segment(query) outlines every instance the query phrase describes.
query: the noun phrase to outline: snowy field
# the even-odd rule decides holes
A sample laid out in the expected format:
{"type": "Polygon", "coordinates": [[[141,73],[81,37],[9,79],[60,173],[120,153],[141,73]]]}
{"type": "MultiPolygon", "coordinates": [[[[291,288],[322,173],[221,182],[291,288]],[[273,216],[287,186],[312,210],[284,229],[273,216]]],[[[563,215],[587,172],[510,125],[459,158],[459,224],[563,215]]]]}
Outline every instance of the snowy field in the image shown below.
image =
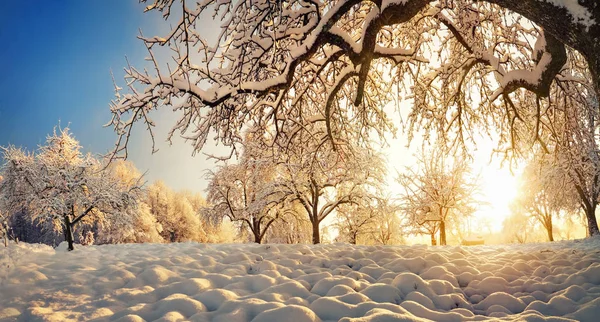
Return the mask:
{"type": "Polygon", "coordinates": [[[0,245],[0,321],[66,321],[73,320],[96,321],[292,321],[482,321],[487,320],[518,321],[600,321],[600,239],[546,244],[460,247],[405,246],[401,247],[334,245],[208,245],[191,243],[175,244],[140,244],[79,247],[71,253],[41,245],[11,244],[7,249],[0,245]]]}

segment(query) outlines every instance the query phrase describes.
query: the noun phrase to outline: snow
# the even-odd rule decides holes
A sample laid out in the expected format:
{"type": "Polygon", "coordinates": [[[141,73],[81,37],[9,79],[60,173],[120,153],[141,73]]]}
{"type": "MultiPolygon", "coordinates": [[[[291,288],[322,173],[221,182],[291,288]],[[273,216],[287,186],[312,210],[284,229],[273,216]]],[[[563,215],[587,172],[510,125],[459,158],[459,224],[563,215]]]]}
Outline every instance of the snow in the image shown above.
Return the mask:
{"type": "Polygon", "coordinates": [[[596,23],[593,14],[584,7],[580,5],[578,0],[541,0],[552,4],[556,6],[565,8],[569,14],[573,17],[573,21],[582,25],[589,29],[593,25],[596,23]]]}
{"type": "Polygon", "coordinates": [[[64,244],[56,248],[22,243],[0,247],[0,321],[29,320],[61,321],[66,320],[125,321],[343,321],[483,321],[501,319],[505,321],[596,321],[600,311],[600,237],[587,240],[521,245],[443,246],[358,246],[346,244],[309,245],[204,244],[190,243],[166,244],[130,244],[76,247],[75,251],[67,252],[64,244]]]}

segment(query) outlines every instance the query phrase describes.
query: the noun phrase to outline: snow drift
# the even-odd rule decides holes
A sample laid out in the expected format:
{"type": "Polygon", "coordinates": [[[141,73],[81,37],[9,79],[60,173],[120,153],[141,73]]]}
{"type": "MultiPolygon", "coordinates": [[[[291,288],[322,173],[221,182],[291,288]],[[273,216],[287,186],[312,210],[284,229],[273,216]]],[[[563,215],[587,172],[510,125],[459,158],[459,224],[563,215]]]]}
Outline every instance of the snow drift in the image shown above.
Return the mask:
{"type": "Polygon", "coordinates": [[[318,245],[194,244],[132,244],[79,247],[72,252],[41,245],[15,244],[0,248],[0,321],[54,321],[77,320],[108,321],[298,321],[483,321],[487,320],[522,321],[596,321],[600,314],[600,239],[539,244],[465,247],[389,246],[357,246],[345,244],[318,245]]]}

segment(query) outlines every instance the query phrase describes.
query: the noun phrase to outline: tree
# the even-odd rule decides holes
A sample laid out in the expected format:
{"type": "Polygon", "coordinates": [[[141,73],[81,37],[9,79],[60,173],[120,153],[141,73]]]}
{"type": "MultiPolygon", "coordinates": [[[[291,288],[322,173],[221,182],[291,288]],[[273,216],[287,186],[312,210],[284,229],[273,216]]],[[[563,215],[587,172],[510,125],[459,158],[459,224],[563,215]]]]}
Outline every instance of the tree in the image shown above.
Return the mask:
{"type": "MultiPolygon", "coordinates": [[[[100,222],[95,222],[87,232],[80,231],[80,239],[85,238],[85,234],[93,233],[94,244],[140,243],[159,243],[164,241],[160,234],[162,227],[153,214],[144,199],[144,191],[141,191],[137,196],[137,207],[133,208],[128,208],[127,211],[121,214],[122,220],[115,222],[108,220],[100,222]],[[125,220],[127,224],[123,224],[125,220]]],[[[120,160],[116,160],[109,164],[106,169],[108,175],[114,178],[123,184],[123,186],[130,189],[138,185],[143,175],[135,166],[132,162],[120,160]]]]}
{"type": "Polygon", "coordinates": [[[376,193],[383,181],[385,167],[381,156],[369,149],[357,147],[334,150],[328,141],[315,142],[311,138],[307,142],[297,143],[282,153],[278,168],[279,174],[274,184],[278,191],[283,194],[288,202],[299,202],[304,209],[312,225],[312,241],[315,245],[321,242],[320,233],[320,223],[342,205],[368,203],[376,193]]]}
{"type": "Polygon", "coordinates": [[[170,132],[171,136],[179,131],[192,141],[196,149],[201,149],[212,130],[227,145],[235,145],[244,126],[251,122],[267,127],[270,123],[279,131],[287,131],[289,123],[303,125],[315,123],[327,124],[329,138],[334,139],[334,129],[344,127],[367,134],[371,129],[390,130],[383,108],[392,99],[390,82],[415,87],[417,109],[413,121],[423,126],[416,114],[428,119],[429,111],[445,112],[452,108],[450,125],[488,123],[486,116],[495,116],[492,125],[509,125],[502,130],[513,127],[520,114],[511,103],[510,94],[522,87],[546,98],[555,75],[559,72],[566,59],[565,46],[579,50],[589,63],[594,87],[598,91],[600,63],[598,45],[600,26],[593,17],[600,16],[600,10],[593,1],[583,1],[570,7],[560,1],[512,0],[469,1],[465,0],[433,1],[415,0],[387,3],[341,0],[330,3],[308,3],[301,1],[274,3],[263,1],[220,2],[206,1],[175,9],[173,0],[156,0],[147,7],[146,11],[160,11],[165,19],[178,21],[165,36],[141,37],[148,49],[154,70],[140,70],[128,65],[125,76],[131,92],[123,94],[117,85],[117,99],[112,103],[113,123],[118,135],[117,152],[125,152],[133,124],[141,120],[151,132],[154,124],[148,113],[152,109],[171,104],[183,114],[170,132]],[[202,38],[199,22],[212,13],[215,20],[225,21],[214,45],[202,38]],[[482,89],[479,100],[499,101],[507,110],[490,105],[485,109],[478,104],[462,104],[478,99],[461,90],[472,84],[482,89]],[[323,118],[304,117],[303,111],[311,101],[320,106],[323,118]],[[448,85],[443,104],[435,106],[433,91],[441,89],[444,82],[448,85]],[[175,63],[167,66],[159,60],[161,47],[170,52],[175,63]],[[438,57],[441,63],[430,61],[424,57],[438,57]]]}
{"type": "MultiPolygon", "coordinates": [[[[182,115],[168,134],[172,136],[178,132],[200,150],[211,132],[225,145],[233,148],[241,142],[240,132],[249,125],[276,132],[277,141],[286,140],[297,131],[304,131],[319,123],[327,132],[316,139],[327,138],[335,147],[350,141],[365,143],[361,138],[394,130],[383,107],[401,95],[413,98],[414,106],[409,118],[410,134],[422,129],[454,147],[472,142],[474,130],[500,133],[499,147],[510,155],[520,154],[519,149],[534,144],[544,145],[540,132],[542,118],[539,104],[519,104],[514,100],[524,92],[534,93],[537,102],[548,102],[552,89],[568,61],[568,47],[578,51],[587,62],[592,92],[600,93],[600,21],[600,7],[592,0],[577,1],[497,0],[482,1],[460,0],[433,1],[417,0],[382,2],[340,0],[331,2],[203,1],[189,7],[184,1],[181,11],[174,0],[155,0],[145,10],[161,12],[166,20],[179,13],[172,28],[165,36],[141,37],[148,49],[152,65],[150,69],[126,68],[127,93],[116,85],[117,97],[111,104],[112,124],[118,136],[115,153],[125,153],[134,124],[140,121],[152,133],[154,122],[149,115],[151,110],[167,106],[182,115]],[[210,14],[218,21],[225,21],[214,45],[202,38],[200,21],[210,14]],[[171,56],[173,63],[165,64],[156,57],[171,56]]],[[[591,234],[599,234],[595,218],[589,217],[591,234]]],[[[587,196],[587,216],[594,206],[587,196]]]]}
{"type": "Polygon", "coordinates": [[[280,217],[283,212],[282,206],[285,197],[272,182],[276,179],[275,165],[272,159],[264,157],[253,142],[252,134],[247,134],[245,148],[238,164],[228,164],[218,167],[217,172],[209,171],[207,177],[209,184],[207,190],[209,203],[213,205],[213,213],[219,218],[227,218],[233,222],[242,222],[251,232],[254,238],[254,242],[260,244],[270,228],[280,217]]]}
{"type": "Polygon", "coordinates": [[[502,230],[506,241],[512,243],[517,243],[522,244],[527,242],[532,237],[535,224],[536,223],[531,221],[534,220],[531,216],[527,216],[519,212],[514,212],[503,221],[503,228],[502,230]]]}
{"type": "Polygon", "coordinates": [[[567,50],[567,61],[560,72],[555,78],[547,99],[542,99],[538,96],[524,91],[515,97],[515,103],[521,106],[533,106],[536,120],[535,129],[538,140],[543,143],[539,149],[533,149],[533,154],[539,157],[552,159],[553,163],[564,177],[562,181],[571,189],[575,191],[580,205],[586,216],[588,231],[589,236],[598,234],[598,226],[595,214],[600,194],[600,158],[598,154],[600,147],[597,135],[599,129],[598,99],[597,92],[594,88],[593,78],[589,66],[580,54],[572,50],[567,50]],[[554,156],[538,156],[545,152],[554,156]]]}
{"type": "Polygon", "coordinates": [[[521,178],[520,193],[515,202],[518,208],[523,210],[534,218],[545,228],[548,237],[548,241],[554,241],[553,232],[553,221],[563,212],[572,212],[574,207],[572,205],[577,198],[568,187],[568,179],[560,165],[555,164],[551,155],[546,154],[533,158],[525,168],[521,178]]]}
{"type": "Polygon", "coordinates": [[[475,206],[479,202],[475,199],[478,192],[477,178],[472,178],[470,174],[469,162],[461,158],[449,159],[441,148],[430,152],[423,151],[422,155],[417,157],[417,169],[407,167],[405,172],[399,174],[398,181],[405,189],[400,198],[401,205],[405,213],[409,216],[411,224],[419,229],[423,229],[432,236],[432,245],[435,245],[435,233],[439,230],[440,245],[446,245],[446,225],[451,217],[455,218],[468,216],[476,210],[475,206]]]}
{"type": "Polygon", "coordinates": [[[364,203],[344,205],[339,207],[336,214],[337,220],[334,225],[338,231],[338,235],[337,240],[348,242],[352,244],[380,244],[384,245],[399,244],[403,242],[402,224],[398,215],[398,207],[392,204],[389,197],[376,197],[364,203]]]}
{"type": "Polygon", "coordinates": [[[374,208],[367,204],[368,205],[343,205],[339,207],[336,213],[336,221],[334,225],[338,231],[337,241],[349,242],[351,244],[356,244],[363,236],[372,233],[373,224],[379,220],[378,215],[374,208]]]}
{"type": "Polygon", "coordinates": [[[190,241],[205,242],[208,237],[204,225],[201,221],[201,211],[205,204],[201,197],[189,193],[185,191],[181,192],[175,192],[162,181],[157,181],[148,187],[145,202],[149,208],[149,212],[153,215],[160,226],[160,234],[165,241],[170,242],[181,242],[190,241]]]}
{"type": "Polygon", "coordinates": [[[88,154],[84,156],[78,142],[66,128],[56,130],[47,137],[46,145],[40,147],[37,153],[29,153],[13,146],[2,148],[4,163],[2,170],[5,179],[0,183],[0,198],[5,209],[10,213],[16,213],[25,210],[35,220],[41,223],[52,223],[57,231],[63,231],[70,250],[74,250],[73,232],[75,225],[86,220],[97,221],[110,220],[117,225],[126,225],[124,213],[136,207],[139,188],[138,184],[126,185],[105,171],[102,163],[88,154]]]}
{"type": "Polygon", "coordinates": [[[405,244],[406,224],[403,219],[399,215],[400,207],[396,204],[388,197],[379,200],[376,209],[379,219],[373,224],[373,228],[371,234],[371,239],[375,244],[388,245],[392,245],[405,244]]]}

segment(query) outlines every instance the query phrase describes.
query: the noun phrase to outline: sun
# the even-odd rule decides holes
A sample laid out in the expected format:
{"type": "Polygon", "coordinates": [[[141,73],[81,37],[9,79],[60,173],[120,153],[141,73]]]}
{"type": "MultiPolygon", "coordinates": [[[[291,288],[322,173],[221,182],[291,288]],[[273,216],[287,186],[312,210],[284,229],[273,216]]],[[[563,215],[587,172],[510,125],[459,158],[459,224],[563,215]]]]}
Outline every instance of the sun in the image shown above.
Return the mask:
{"type": "Polygon", "coordinates": [[[489,226],[480,228],[486,228],[494,232],[501,232],[504,220],[511,214],[510,205],[517,195],[518,189],[517,178],[508,169],[490,165],[488,165],[481,170],[482,199],[486,204],[482,205],[480,209],[475,213],[476,221],[478,218],[482,226],[489,226]]]}

